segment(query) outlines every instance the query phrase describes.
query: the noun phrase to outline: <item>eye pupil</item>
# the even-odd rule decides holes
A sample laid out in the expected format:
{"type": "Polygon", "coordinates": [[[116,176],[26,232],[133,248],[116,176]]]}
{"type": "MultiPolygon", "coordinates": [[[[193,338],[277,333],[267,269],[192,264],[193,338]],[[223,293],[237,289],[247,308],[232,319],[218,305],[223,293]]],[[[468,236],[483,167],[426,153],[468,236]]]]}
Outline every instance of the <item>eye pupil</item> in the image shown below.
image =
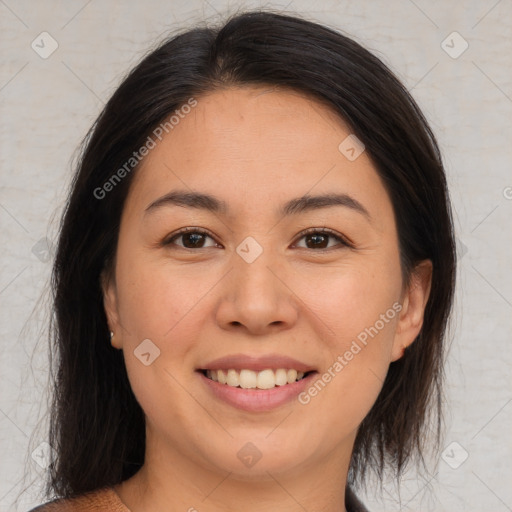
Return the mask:
{"type": "MultiPolygon", "coordinates": [[[[329,235],[319,234],[312,234],[307,236],[307,239],[312,240],[314,240],[313,245],[313,247],[319,248],[318,247],[324,248],[327,246],[325,242],[327,240],[328,236],[329,235]],[[323,245],[321,239],[323,239],[323,245]]],[[[308,248],[311,248],[308,243],[308,248]]]]}
{"type": "Polygon", "coordinates": [[[197,233],[190,233],[188,234],[183,234],[182,237],[183,235],[184,246],[188,248],[186,240],[190,241],[191,239],[192,241],[192,248],[194,248],[198,247],[198,242],[201,242],[201,239],[204,238],[204,235],[197,233]]]}

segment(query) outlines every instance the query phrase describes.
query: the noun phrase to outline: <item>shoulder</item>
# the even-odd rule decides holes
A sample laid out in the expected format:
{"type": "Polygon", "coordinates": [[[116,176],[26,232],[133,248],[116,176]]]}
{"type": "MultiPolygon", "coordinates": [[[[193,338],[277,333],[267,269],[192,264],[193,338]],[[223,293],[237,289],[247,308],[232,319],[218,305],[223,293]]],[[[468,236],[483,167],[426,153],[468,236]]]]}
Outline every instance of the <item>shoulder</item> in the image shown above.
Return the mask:
{"type": "MultiPolygon", "coordinates": [[[[128,508],[123,504],[114,489],[110,487],[101,489],[77,496],[73,498],[63,498],[57,499],[37,507],[28,512],[130,512],[128,508]]],[[[352,512],[369,512],[360,500],[356,496],[350,487],[347,487],[345,499],[347,511],[352,512]]]]}
{"type": "Polygon", "coordinates": [[[59,498],[32,509],[28,512],[106,512],[130,512],[128,508],[123,504],[113,488],[109,487],[104,488],[93,491],[71,498],[59,498]]]}

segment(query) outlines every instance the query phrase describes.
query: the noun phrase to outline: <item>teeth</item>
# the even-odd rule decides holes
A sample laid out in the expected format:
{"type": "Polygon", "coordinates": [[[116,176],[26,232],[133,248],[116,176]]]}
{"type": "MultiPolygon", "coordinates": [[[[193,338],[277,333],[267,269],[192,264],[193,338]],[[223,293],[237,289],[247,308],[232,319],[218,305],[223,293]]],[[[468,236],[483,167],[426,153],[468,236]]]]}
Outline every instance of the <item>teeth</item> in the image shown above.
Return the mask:
{"type": "Polygon", "coordinates": [[[247,389],[256,388],[258,384],[258,375],[254,371],[246,370],[241,370],[239,378],[239,384],[241,388],[247,389]]]}
{"type": "Polygon", "coordinates": [[[234,370],[233,369],[229,369],[227,373],[226,382],[227,386],[237,387],[239,384],[239,377],[238,373],[234,370]]]}
{"type": "Polygon", "coordinates": [[[244,389],[270,389],[275,387],[293,383],[304,378],[304,372],[298,371],[294,369],[280,369],[274,370],[268,369],[258,372],[247,369],[243,369],[239,371],[234,369],[226,370],[206,370],[206,376],[212,380],[233,387],[240,387],[244,389]]]}
{"type": "Polygon", "coordinates": [[[287,378],[288,382],[293,382],[297,380],[298,373],[296,370],[292,369],[291,369],[287,371],[287,378]]]}
{"type": "Polygon", "coordinates": [[[273,370],[268,369],[262,371],[257,374],[257,383],[256,387],[260,389],[270,389],[276,386],[276,380],[275,375],[273,370]]]}
{"type": "MultiPolygon", "coordinates": [[[[222,384],[226,384],[226,376],[224,372],[222,370],[218,370],[217,372],[218,382],[222,384]]],[[[211,371],[212,376],[215,372],[216,371],[211,371]]]]}
{"type": "Polygon", "coordinates": [[[275,384],[280,386],[284,385],[288,383],[287,376],[287,371],[283,369],[278,369],[275,373],[275,384]]]}

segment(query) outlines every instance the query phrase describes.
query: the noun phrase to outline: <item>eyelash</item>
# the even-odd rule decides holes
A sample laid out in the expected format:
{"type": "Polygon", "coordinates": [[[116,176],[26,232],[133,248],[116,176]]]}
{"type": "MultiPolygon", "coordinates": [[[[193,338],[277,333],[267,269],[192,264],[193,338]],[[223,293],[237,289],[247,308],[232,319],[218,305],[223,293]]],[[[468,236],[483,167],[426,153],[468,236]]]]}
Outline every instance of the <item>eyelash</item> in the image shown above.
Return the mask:
{"type": "MultiPolygon", "coordinates": [[[[297,239],[299,240],[308,235],[313,234],[319,234],[328,235],[338,241],[341,247],[335,247],[319,249],[300,248],[303,249],[308,249],[317,252],[324,252],[347,247],[354,248],[354,244],[347,238],[328,228],[309,228],[302,231],[297,235],[297,239]]],[[[173,245],[174,240],[185,234],[190,233],[205,235],[215,240],[215,237],[208,231],[201,228],[187,227],[173,234],[162,242],[162,246],[166,246],[173,245]]],[[[178,246],[181,249],[196,251],[200,249],[206,249],[204,248],[199,248],[195,249],[178,246]]]]}
{"type": "MultiPolygon", "coordinates": [[[[337,249],[345,247],[354,248],[354,244],[346,237],[340,234],[335,231],[325,227],[323,228],[309,228],[300,232],[297,236],[297,239],[301,240],[300,239],[310,234],[319,234],[328,235],[338,241],[341,247],[333,247],[325,249],[320,249],[316,250],[317,252],[322,251],[328,251],[337,249]]],[[[314,248],[310,250],[315,250],[314,248]]]]}

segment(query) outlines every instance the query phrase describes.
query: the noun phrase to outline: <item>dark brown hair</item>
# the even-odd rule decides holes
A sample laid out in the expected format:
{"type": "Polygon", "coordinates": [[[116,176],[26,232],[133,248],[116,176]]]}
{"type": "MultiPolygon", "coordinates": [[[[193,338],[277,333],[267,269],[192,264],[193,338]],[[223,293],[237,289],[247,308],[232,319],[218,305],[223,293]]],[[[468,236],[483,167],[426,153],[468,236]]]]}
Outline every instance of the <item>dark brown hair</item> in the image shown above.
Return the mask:
{"type": "Polygon", "coordinates": [[[433,264],[432,285],[421,332],[402,358],[391,364],[380,395],[359,428],[352,457],[349,482],[361,481],[370,467],[380,475],[388,464],[398,476],[410,459],[421,459],[429,416],[433,418],[438,440],[441,417],[441,389],[444,355],[443,343],[454,291],[455,261],[453,228],[445,174],[436,140],[413,98],[394,75],[380,60],[353,40],[330,28],[293,16],[262,12],[246,12],[232,17],[221,28],[195,28],[168,39],[139,63],[126,77],[106,105],[83,143],[83,149],[61,224],[56,258],[52,278],[54,305],[51,348],[53,396],[49,441],[56,454],[49,471],[47,493],[66,498],[108,485],[114,485],[132,476],[144,463],[145,441],[144,415],[130,387],[121,351],[112,348],[104,309],[100,276],[115,256],[121,213],[136,167],[113,186],[105,199],[95,194],[146,140],[156,127],[190,98],[225,87],[262,84],[280,86],[311,96],[330,106],[350,127],[363,144],[390,195],[396,217],[403,274],[407,281],[417,262],[429,258],[433,264]]]}

